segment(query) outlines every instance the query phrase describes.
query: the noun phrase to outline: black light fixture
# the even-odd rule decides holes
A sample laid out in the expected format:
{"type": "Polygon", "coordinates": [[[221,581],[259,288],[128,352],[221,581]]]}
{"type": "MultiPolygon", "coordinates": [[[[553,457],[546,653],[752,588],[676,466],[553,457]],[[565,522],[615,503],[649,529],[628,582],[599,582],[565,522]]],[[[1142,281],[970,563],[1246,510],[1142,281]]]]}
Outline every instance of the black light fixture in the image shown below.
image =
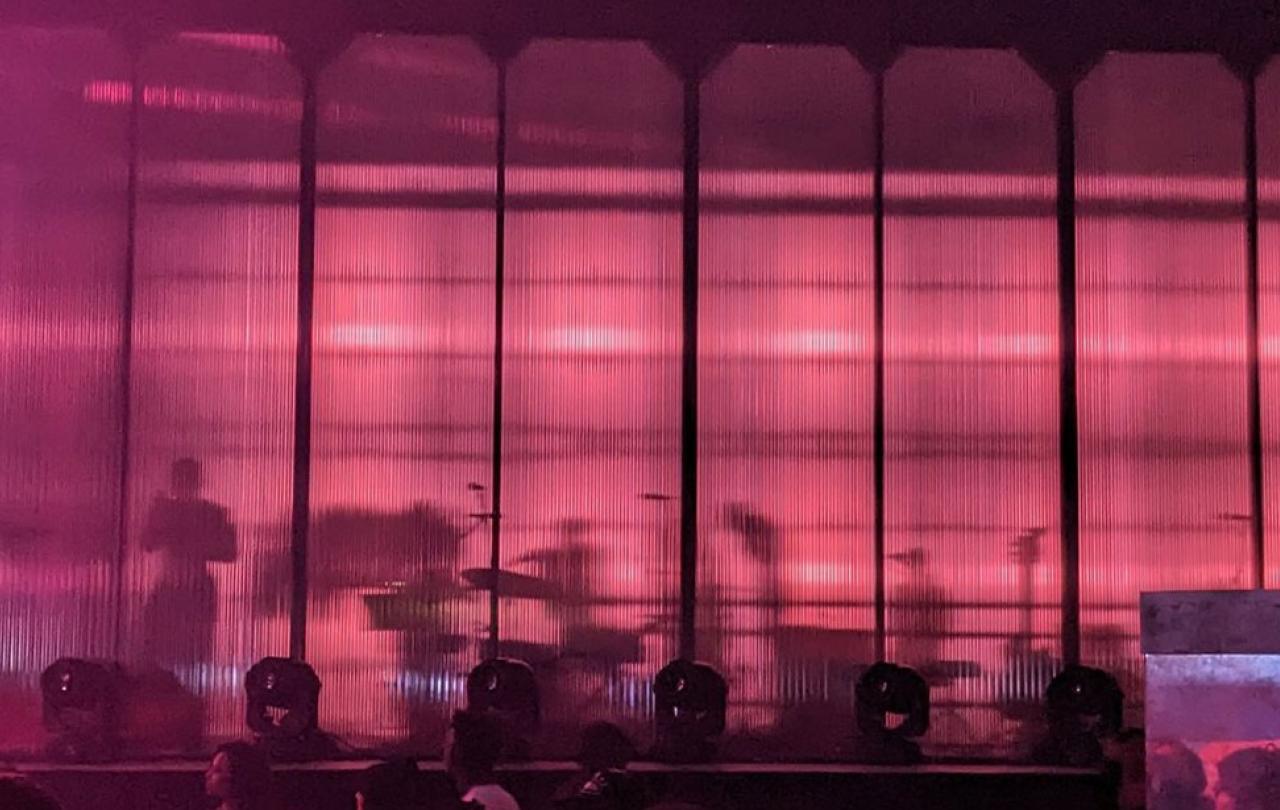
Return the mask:
{"type": "Polygon", "coordinates": [[[201,749],[204,715],[204,705],[171,672],[150,666],[128,668],[115,662],[68,658],[60,658],[42,672],[41,681],[43,726],[52,734],[47,752],[53,759],[84,762],[114,760],[145,754],[150,755],[188,754],[201,749]]]}
{"type": "Polygon", "coordinates": [[[703,762],[711,759],[715,752],[714,740],[725,730],[728,689],[725,679],[709,665],[677,658],[659,671],[654,680],[656,740],[653,755],[657,759],[669,762],[703,762]]]}
{"type": "Polygon", "coordinates": [[[1123,723],[1124,694],[1113,676],[1099,669],[1076,665],[1065,668],[1052,680],[1046,690],[1047,735],[1037,745],[1033,754],[1038,763],[1082,767],[1100,766],[1105,760],[1102,740],[1120,730],[1123,723]]]}
{"type": "Polygon", "coordinates": [[[81,762],[106,760],[118,753],[120,742],[120,715],[124,675],[117,665],[75,658],[60,658],[44,670],[40,680],[42,695],[42,719],[45,729],[53,734],[48,750],[51,758],[81,762]]]}
{"type": "Polygon", "coordinates": [[[258,740],[274,758],[283,760],[315,759],[333,753],[333,742],[319,730],[318,703],[321,681],[309,664],[286,658],[268,657],[262,659],[249,670],[245,678],[246,706],[246,722],[258,740]]]}
{"type": "Polygon", "coordinates": [[[877,764],[913,764],[923,759],[919,745],[913,740],[927,732],[930,720],[930,696],[928,684],[916,670],[887,662],[878,662],[870,667],[860,678],[855,687],[855,715],[858,733],[854,745],[855,757],[860,761],[877,764]]]}
{"type": "Polygon", "coordinates": [[[508,759],[526,759],[530,754],[532,737],[536,734],[541,722],[540,695],[534,672],[528,664],[517,659],[498,657],[484,660],[469,672],[466,685],[468,709],[494,718],[502,728],[505,742],[504,757],[508,759]]]}

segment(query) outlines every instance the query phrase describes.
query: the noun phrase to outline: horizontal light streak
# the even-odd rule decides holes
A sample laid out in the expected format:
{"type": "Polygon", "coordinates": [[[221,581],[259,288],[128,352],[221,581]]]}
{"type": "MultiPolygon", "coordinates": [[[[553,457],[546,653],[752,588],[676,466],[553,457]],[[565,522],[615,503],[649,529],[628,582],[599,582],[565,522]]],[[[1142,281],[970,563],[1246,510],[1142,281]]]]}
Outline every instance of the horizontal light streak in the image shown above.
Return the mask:
{"type": "MultiPolygon", "coordinates": [[[[972,336],[960,341],[941,334],[886,338],[886,358],[891,361],[988,361],[1051,360],[1057,357],[1057,333],[1044,332],[1010,332],[972,336]]],[[[735,331],[701,350],[705,359],[793,357],[871,359],[871,334],[861,331],[797,329],[787,330],[735,331]]],[[[334,325],[317,332],[317,350],[440,354],[467,354],[489,351],[492,346],[454,329],[399,323],[353,322],[334,325]]],[[[1172,335],[1086,337],[1081,342],[1082,360],[1099,362],[1245,362],[1247,345],[1243,338],[1172,335]]],[[[679,354],[674,337],[605,323],[566,323],[551,326],[521,345],[507,349],[510,354],[609,354],[629,355],[679,354]]],[[[19,315],[0,321],[0,347],[39,350],[112,350],[121,328],[117,321],[101,319],[48,320],[19,315]]],[[[289,324],[258,324],[262,331],[250,338],[239,332],[184,324],[177,334],[135,338],[135,350],[292,350],[295,334],[289,324]]],[[[1266,361],[1280,360],[1280,335],[1261,340],[1261,355],[1266,361]]]]}
{"type": "MultiPolygon", "coordinates": [[[[393,164],[320,163],[317,182],[322,193],[411,194],[493,194],[495,187],[495,169],[489,165],[393,164]]],[[[870,203],[873,174],[866,172],[792,171],[705,169],[699,177],[703,199],[772,202],[807,200],[829,202],[870,203]]],[[[683,189],[680,169],[599,167],[524,167],[516,165],[506,169],[510,194],[590,195],[679,202],[683,189]]],[[[886,195],[890,202],[943,199],[959,201],[1053,202],[1057,181],[1052,175],[1019,175],[980,173],[890,172],[885,175],[886,195]]],[[[140,179],[146,187],[231,192],[294,192],[297,188],[299,169],[293,161],[184,161],[146,162],[140,169],[140,179]]],[[[1080,177],[1077,184],[1077,202],[1148,203],[1243,203],[1243,179],[1180,176],[1108,175],[1080,177]]],[[[1259,179],[1262,198],[1280,197],[1280,180],[1259,179]]]]}

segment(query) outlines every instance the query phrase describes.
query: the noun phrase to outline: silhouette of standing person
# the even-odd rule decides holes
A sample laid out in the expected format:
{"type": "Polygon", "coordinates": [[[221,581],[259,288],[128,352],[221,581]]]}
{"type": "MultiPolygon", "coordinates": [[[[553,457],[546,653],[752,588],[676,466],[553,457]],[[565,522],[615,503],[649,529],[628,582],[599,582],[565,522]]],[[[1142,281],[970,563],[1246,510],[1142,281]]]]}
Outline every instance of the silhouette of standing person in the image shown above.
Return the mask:
{"type": "Polygon", "coordinates": [[[147,600],[144,615],[144,651],[148,660],[166,669],[206,664],[211,660],[214,624],[217,613],[216,585],[207,568],[208,562],[231,562],[237,558],[236,532],[225,507],[200,497],[202,475],[200,463],[194,458],[180,458],[172,463],[170,492],[158,494],[151,506],[143,536],[143,549],[159,556],[159,577],[147,600]]]}
{"type": "Polygon", "coordinates": [[[725,522],[729,529],[739,536],[745,556],[757,567],[757,583],[755,600],[761,608],[759,622],[761,632],[770,638],[776,633],[781,621],[781,597],[778,565],[780,533],[775,523],[747,505],[734,502],[725,507],[725,522]]]}
{"type": "Polygon", "coordinates": [[[740,715],[739,729],[749,734],[767,733],[776,723],[779,710],[780,685],[777,650],[782,608],[779,563],[781,556],[781,532],[774,522],[749,504],[731,501],[721,511],[721,523],[736,542],[720,544],[716,552],[707,556],[709,607],[706,650],[714,650],[714,660],[732,685],[740,705],[752,707],[740,715]]]}
{"type": "Polygon", "coordinates": [[[944,589],[930,577],[926,549],[917,546],[903,552],[886,555],[891,559],[902,564],[906,570],[903,580],[895,590],[890,605],[889,625],[896,638],[895,662],[918,669],[927,680],[931,680],[942,659],[943,642],[950,628],[947,606],[948,597],[944,589]]]}

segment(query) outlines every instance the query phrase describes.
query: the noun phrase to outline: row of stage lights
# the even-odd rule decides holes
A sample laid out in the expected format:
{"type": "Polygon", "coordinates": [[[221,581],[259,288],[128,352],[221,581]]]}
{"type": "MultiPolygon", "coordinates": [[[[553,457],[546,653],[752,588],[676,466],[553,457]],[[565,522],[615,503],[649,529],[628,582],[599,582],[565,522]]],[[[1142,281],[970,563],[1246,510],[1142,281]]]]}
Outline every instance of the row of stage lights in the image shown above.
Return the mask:
{"type": "MultiPolygon", "coordinates": [[[[48,754],[59,760],[83,761],[116,759],[122,751],[124,714],[148,702],[159,709],[140,713],[149,740],[199,739],[199,710],[192,715],[172,710],[182,701],[166,700],[163,692],[197,703],[171,676],[159,680],[136,677],[118,665],[62,657],[45,670],[41,677],[44,728],[53,735],[48,754]],[[184,715],[195,722],[182,725],[184,715]]],[[[269,656],[253,666],[245,676],[246,724],[261,746],[280,761],[331,759],[343,754],[333,737],[320,730],[319,719],[320,680],[308,663],[269,656]]],[[[930,698],[928,682],[915,670],[884,661],[870,666],[857,681],[854,694],[854,761],[875,764],[915,764],[924,760],[916,740],[929,730],[930,698]]],[[[729,689],[723,677],[707,664],[677,658],[656,674],[652,685],[655,701],[655,743],[649,755],[655,760],[674,763],[709,762],[716,756],[716,739],[725,731],[729,689]]],[[[1090,766],[1102,763],[1102,739],[1121,729],[1123,694],[1113,676],[1093,668],[1071,665],[1058,674],[1046,689],[1044,736],[1036,748],[1035,758],[1044,764],[1090,766]]],[[[527,756],[528,742],[538,729],[541,714],[539,691],[533,670],[524,662],[506,657],[484,660],[469,673],[466,684],[468,709],[491,714],[505,729],[513,756],[527,756]]]]}

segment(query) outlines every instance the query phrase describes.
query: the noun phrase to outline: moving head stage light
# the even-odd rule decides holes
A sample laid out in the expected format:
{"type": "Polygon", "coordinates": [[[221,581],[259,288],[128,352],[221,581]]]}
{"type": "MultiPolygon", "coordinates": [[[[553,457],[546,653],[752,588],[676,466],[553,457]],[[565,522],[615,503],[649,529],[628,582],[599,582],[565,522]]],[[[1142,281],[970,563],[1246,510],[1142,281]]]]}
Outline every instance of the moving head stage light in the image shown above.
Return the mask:
{"type": "Polygon", "coordinates": [[[1048,728],[1046,737],[1037,745],[1033,755],[1036,761],[1046,764],[1082,767],[1096,767],[1104,762],[1103,739],[1116,733],[1122,727],[1124,695],[1114,677],[1099,669],[1077,665],[1067,667],[1052,680],[1046,690],[1046,716],[1048,728]]]}
{"type": "Polygon", "coordinates": [[[505,746],[504,757],[508,759],[527,759],[530,754],[532,738],[539,729],[541,718],[540,695],[533,670],[526,662],[509,658],[490,658],[479,664],[469,673],[466,684],[468,709],[490,715],[500,724],[504,732],[505,746]]]}
{"type": "Polygon", "coordinates": [[[117,665],[72,658],[60,658],[43,671],[40,679],[42,695],[42,718],[45,729],[54,735],[49,746],[49,754],[58,759],[78,761],[106,760],[117,751],[120,741],[120,704],[125,676],[117,665]]]}
{"type": "Polygon", "coordinates": [[[725,679],[709,665],[678,658],[665,666],[654,678],[656,740],[653,755],[656,759],[669,762],[708,762],[715,754],[715,739],[725,730],[728,687],[725,679]]]}
{"type": "Polygon", "coordinates": [[[855,713],[857,732],[854,747],[855,756],[859,761],[877,764],[913,764],[923,759],[919,745],[912,739],[922,735],[929,729],[930,713],[930,696],[928,684],[915,670],[886,662],[879,662],[870,667],[859,680],[855,688],[855,713]]]}
{"type": "Polygon", "coordinates": [[[337,752],[333,740],[318,729],[318,703],[321,681],[310,666],[303,662],[279,657],[266,657],[250,668],[244,680],[247,701],[246,721],[259,743],[265,747],[273,758],[285,761],[324,758],[337,752]]]}
{"type": "Polygon", "coordinates": [[[143,755],[185,755],[200,750],[204,719],[203,704],[172,673],[153,667],[126,668],[115,663],[63,657],[44,670],[41,677],[43,727],[52,734],[48,747],[49,757],[65,761],[99,761],[143,755]]]}

